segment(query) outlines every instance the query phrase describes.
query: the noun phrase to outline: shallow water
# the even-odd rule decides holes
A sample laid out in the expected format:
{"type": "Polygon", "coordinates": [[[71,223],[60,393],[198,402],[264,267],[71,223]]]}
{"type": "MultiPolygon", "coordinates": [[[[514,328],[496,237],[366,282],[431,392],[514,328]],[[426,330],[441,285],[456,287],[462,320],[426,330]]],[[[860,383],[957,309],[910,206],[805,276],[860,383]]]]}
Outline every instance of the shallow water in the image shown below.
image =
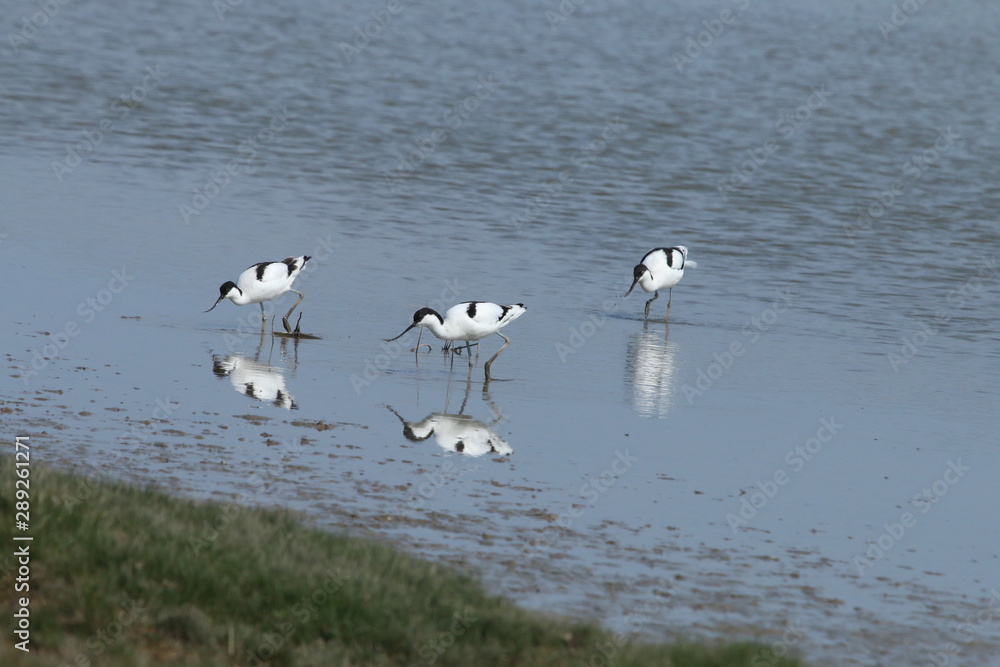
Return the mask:
{"type": "Polygon", "coordinates": [[[801,651],[818,664],[917,664],[944,653],[952,664],[989,664],[1000,648],[998,549],[990,503],[997,458],[998,287],[995,159],[1000,115],[989,92],[998,89],[997,7],[982,2],[927,3],[887,36],[893,4],[844,2],[643,3],[590,1],[559,22],[546,4],[408,4],[363,48],[342,48],[385,4],[239,4],[221,15],[204,3],[67,3],[14,52],[28,5],[5,18],[0,144],[6,224],[0,246],[7,283],[25,287],[8,295],[6,426],[32,438],[39,459],[92,472],[158,482],[186,494],[294,507],[320,524],[393,539],[420,553],[478,571],[491,586],[533,607],[586,615],[626,632],[750,635],[801,651]],[[497,381],[483,387],[481,364],[502,342],[487,339],[471,375],[465,357],[407,353],[417,334],[386,344],[423,304],[442,309],[467,298],[526,304],[529,311],[506,330],[513,342],[493,366],[497,381]],[[301,280],[303,329],[320,340],[261,340],[254,307],[224,305],[205,315],[220,285],[254,262],[305,253],[314,256],[301,280]],[[643,294],[623,298],[634,264],[651,247],[684,243],[700,266],[686,272],[665,325],[663,294],[643,323],[643,294]]]}

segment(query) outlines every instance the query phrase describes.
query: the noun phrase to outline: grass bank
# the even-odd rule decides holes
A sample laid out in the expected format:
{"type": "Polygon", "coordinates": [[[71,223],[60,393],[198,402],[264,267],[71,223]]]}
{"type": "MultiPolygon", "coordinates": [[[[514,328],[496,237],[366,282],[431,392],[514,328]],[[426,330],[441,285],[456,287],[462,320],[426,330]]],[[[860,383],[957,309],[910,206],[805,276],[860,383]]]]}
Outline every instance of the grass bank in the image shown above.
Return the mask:
{"type": "Polygon", "coordinates": [[[474,579],[435,563],[407,555],[388,546],[309,528],[289,513],[174,498],[154,490],[86,479],[32,464],[30,468],[30,529],[15,531],[15,470],[11,457],[0,457],[0,523],[6,546],[0,565],[0,584],[4,600],[30,598],[30,655],[15,649],[17,619],[5,613],[0,664],[53,666],[222,665],[431,665],[463,667],[470,665],[649,665],[791,667],[801,662],[775,657],[768,646],[755,643],[670,642],[657,644],[631,641],[589,623],[541,616],[485,591],[474,579]],[[20,567],[10,554],[29,545],[30,592],[14,592],[20,567]],[[13,535],[32,535],[32,542],[13,542],[13,535]]]}

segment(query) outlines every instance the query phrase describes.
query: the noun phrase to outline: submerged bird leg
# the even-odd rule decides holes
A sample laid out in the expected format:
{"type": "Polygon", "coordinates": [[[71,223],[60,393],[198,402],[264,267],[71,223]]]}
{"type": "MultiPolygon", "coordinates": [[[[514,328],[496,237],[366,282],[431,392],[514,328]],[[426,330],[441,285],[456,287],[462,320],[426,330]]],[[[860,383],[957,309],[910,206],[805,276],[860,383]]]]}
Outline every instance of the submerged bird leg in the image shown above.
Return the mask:
{"type": "Polygon", "coordinates": [[[474,344],[477,348],[477,358],[478,356],[478,347],[479,343],[477,342],[474,343],[467,340],[465,345],[456,349],[456,353],[461,354],[461,350],[466,350],[471,352],[471,348],[474,344]]]}
{"type": "Polygon", "coordinates": [[[648,320],[650,306],[652,302],[658,298],[658,291],[654,291],[654,297],[647,301],[645,305],[645,319],[646,317],[648,320]]]}
{"type": "Polygon", "coordinates": [[[298,299],[287,312],[282,321],[285,329],[287,333],[292,333],[292,330],[289,324],[288,319],[304,297],[303,293],[296,290],[288,290],[299,295],[298,299]]]}
{"type": "Polygon", "coordinates": [[[485,379],[487,382],[491,380],[490,369],[492,363],[504,350],[510,343],[510,338],[499,332],[495,333],[505,340],[505,344],[487,361],[484,367],[485,373],[485,379]]]}

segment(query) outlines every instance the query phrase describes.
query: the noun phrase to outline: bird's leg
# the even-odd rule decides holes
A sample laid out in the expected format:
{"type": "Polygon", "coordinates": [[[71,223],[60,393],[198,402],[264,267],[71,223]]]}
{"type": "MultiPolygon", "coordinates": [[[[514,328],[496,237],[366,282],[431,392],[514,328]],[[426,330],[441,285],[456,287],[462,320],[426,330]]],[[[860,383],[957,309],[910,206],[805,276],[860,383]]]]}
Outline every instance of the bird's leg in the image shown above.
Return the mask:
{"type": "Polygon", "coordinates": [[[261,322],[262,324],[261,329],[263,333],[265,331],[266,315],[263,304],[263,302],[259,302],[261,313],[261,322]]]}
{"type": "Polygon", "coordinates": [[[467,351],[471,350],[472,345],[476,345],[477,349],[477,358],[478,356],[478,348],[479,342],[473,343],[469,341],[466,341],[466,345],[456,349],[456,353],[461,354],[461,350],[467,350],[467,351]]]}
{"type": "Polygon", "coordinates": [[[667,308],[666,310],[664,320],[668,319],[672,301],[672,287],[668,292],[668,301],[667,308]]]}
{"type": "Polygon", "coordinates": [[[283,318],[282,322],[287,333],[292,333],[292,330],[289,324],[288,319],[304,297],[303,293],[296,290],[289,290],[299,295],[298,299],[292,306],[283,318]]]}
{"type": "Polygon", "coordinates": [[[300,326],[300,322],[303,314],[300,312],[293,332],[296,336],[301,335],[300,326]]]}
{"type": "Polygon", "coordinates": [[[495,333],[505,340],[505,344],[487,361],[484,367],[485,373],[485,379],[487,382],[491,380],[490,369],[492,363],[503,351],[510,343],[510,339],[506,336],[499,332],[495,333]]]}
{"type": "Polygon", "coordinates": [[[645,318],[649,319],[648,318],[650,306],[652,302],[658,298],[658,291],[654,291],[654,297],[647,301],[645,307],[645,318]]]}

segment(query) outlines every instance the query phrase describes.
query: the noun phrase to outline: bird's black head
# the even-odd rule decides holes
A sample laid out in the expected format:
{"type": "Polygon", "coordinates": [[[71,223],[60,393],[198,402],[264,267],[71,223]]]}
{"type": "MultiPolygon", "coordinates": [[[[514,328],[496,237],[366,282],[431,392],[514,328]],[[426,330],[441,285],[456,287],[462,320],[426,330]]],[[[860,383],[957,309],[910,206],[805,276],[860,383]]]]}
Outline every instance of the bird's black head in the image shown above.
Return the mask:
{"type": "Polygon", "coordinates": [[[633,290],[635,286],[639,281],[648,271],[648,267],[640,263],[634,267],[633,274],[634,278],[631,285],[628,290],[623,296],[627,298],[633,290]]]}
{"type": "Polygon", "coordinates": [[[227,281],[220,286],[220,296],[212,307],[204,312],[209,312],[215,308],[221,301],[228,297],[233,290],[239,291],[241,292],[235,283],[231,281],[227,281]]]}
{"type": "Polygon", "coordinates": [[[238,289],[236,284],[232,281],[227,281],[220,286],[220,298],[226,298],[232,289],[238,289]]]}
{"type": "Polygon", "coordinates": [[[443,320],[439,314],[434,310],[428,307],[424,307],[415,312],[413,318],[413,325],[419,325],[428,315],[433,316],[443,323],[443,320]]]}

